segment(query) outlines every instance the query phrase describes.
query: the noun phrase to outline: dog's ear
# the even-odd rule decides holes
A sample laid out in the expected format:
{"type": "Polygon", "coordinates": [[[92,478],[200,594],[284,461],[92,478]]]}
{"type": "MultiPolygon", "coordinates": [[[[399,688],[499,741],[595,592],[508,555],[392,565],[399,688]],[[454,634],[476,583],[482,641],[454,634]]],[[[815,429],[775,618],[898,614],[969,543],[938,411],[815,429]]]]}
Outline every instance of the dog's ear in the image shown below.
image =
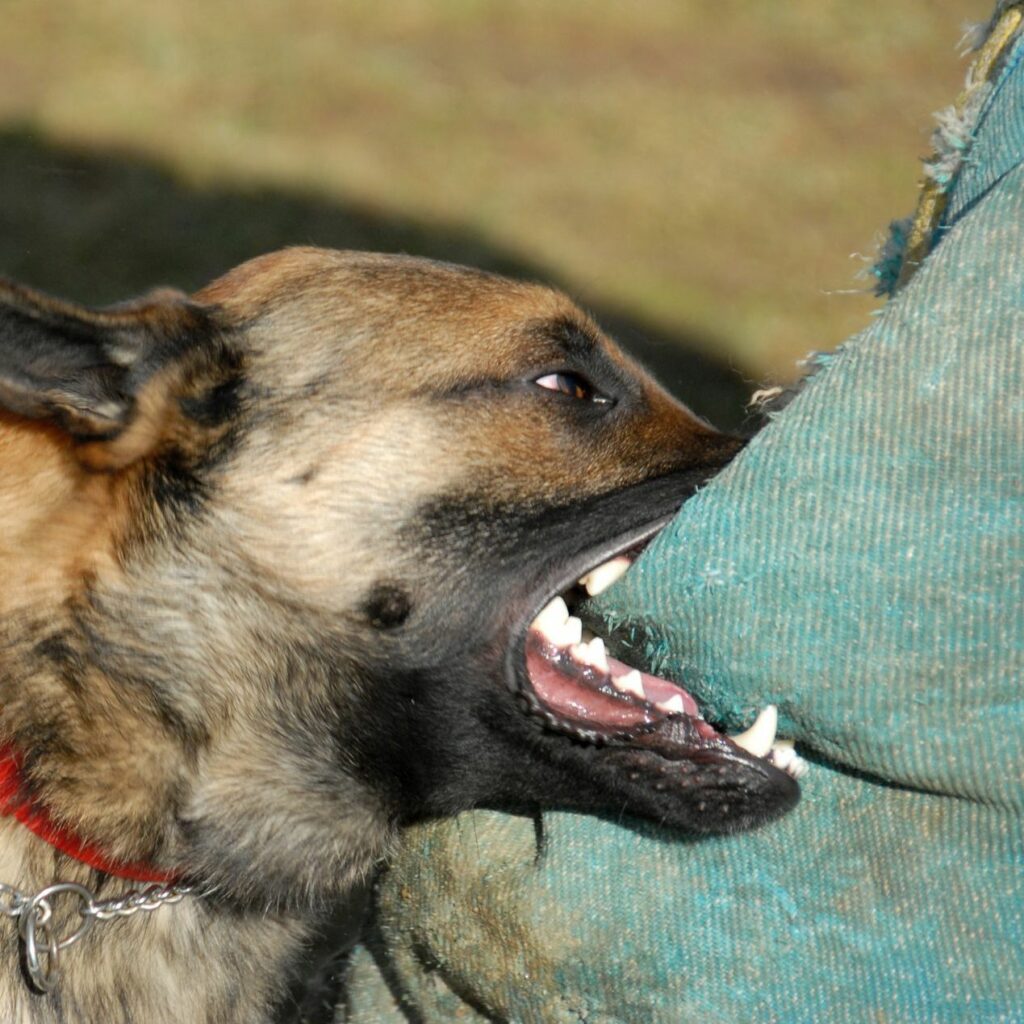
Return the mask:
{"type": "Polygon", "coordinates": [[[69,436],[82,451],[95,453],[102,449],[120,452],[111,461],[123,464],[142,452],[155,433],[153,419],[158,419],[173,386],[169,378],[180,377],[186,354],[210,334],[207,314],[180,292],[160,289],[132,303],[96,310],[57,300],[10,282],[0,281],[0,411],[54,426],[69,436]],[[136,444],[117,443],[129,433],[137,436],[136,444]]]}

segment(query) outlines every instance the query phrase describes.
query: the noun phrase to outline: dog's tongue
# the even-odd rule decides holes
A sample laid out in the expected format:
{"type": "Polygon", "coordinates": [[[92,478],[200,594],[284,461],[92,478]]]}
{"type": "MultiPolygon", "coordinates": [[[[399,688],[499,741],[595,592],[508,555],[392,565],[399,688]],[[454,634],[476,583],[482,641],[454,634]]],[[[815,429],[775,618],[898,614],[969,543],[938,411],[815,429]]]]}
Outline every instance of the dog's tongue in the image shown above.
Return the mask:
{"type": "Polygon", "coordinates": [[[699,735],[708,738],[716,736],[715,730],[701,719],[696,702],[684,689],[664,679],[632,668],[619,660],[606,656],[600,637],[585,643],[580,640],[561,644],[540,629],[532,628],[528,633],[526,647],[527,672],[536,697],[545,710],[552,713],[562,726],[578,726],[582,732],[619,735],[648,730],[671,716],[687,716],[693,719],[699,735]]]}

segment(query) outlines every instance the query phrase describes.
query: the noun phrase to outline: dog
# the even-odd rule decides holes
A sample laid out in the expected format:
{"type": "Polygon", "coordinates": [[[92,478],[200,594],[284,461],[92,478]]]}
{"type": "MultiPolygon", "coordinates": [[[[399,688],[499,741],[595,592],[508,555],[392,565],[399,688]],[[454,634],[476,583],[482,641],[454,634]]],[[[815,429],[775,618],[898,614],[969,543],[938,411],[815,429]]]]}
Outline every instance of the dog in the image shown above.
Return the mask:
{"type": "Polygon", "coordinates": [[[600,638],[586,639],[574,610],[580,597],[608,586],[689,497],[743,447],[673,400],[559,291],[425,259],[295,248],[249,261],[190,297],[167,289],[100,311],[58,301],[11,282],[0,286],[0,732],[5,768],[0,836],[0,1020],[29,1023],[271,1022],[323,916],[383,863],[402,824],[478,806],[626,812],[694,833],[730,832],[764,823],[795,805],[800,789],[766,712],[743,738],[719,735],[683,689],[610,658],[600,638]],[[149,904],[129,918],[124,901],[149,904]]]}

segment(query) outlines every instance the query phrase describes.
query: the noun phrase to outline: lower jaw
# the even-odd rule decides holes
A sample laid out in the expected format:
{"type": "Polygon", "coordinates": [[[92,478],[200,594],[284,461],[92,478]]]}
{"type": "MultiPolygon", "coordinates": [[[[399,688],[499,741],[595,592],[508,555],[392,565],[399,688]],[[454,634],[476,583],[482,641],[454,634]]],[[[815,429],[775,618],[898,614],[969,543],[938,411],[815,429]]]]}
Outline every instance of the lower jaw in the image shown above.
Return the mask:
{"type": "Polygon", "coordinates": [[[707,782],[717,773],[716,765],[745,766],[754,778],[765,774],[798,794],[794,781],[806,768],[789,742],[775,742],[776,709],[766,708],[748,731],[729,738],[704,719],[694,698],[676,683],[632,668],[607,656],[600,637],[583,644],[582,623],[569,613],[563,592],[571,603],[578,597],[594,596],[613,584],[673,516],[668,513],[594,552],[589,565],[580,567],[583,574],[553,580],[547,593],[559,595],[548,601],[507,652],[508,681],[533,719],[540,721],[545,732],[585,745],[608,748],[608,754],[617,760],[626,755],[649,759],[652,769],[659,772],[674,763],[681,775],[693,765],[703,765],[707,782]]]}
{"type": "Polygon", "coordinates": [[[765,708],[748,730],[732,737],[720,732],[704,719],[694,698],[681,687],[670,681],[633,668],[605,654],[602,640],[583,641],[581,626],[568,625],[558,637],[559,626],[544,622],[542,614],[527,633],[524,648],[527,682],[520,690],[530,714],[540,718],[547,729],[594,745],[634,747],[672,761],[680,761],[705,752],[761,760],[797,779],[807,770],[790,742],[776,739],[777,716],[774,707],[765,708]]]}

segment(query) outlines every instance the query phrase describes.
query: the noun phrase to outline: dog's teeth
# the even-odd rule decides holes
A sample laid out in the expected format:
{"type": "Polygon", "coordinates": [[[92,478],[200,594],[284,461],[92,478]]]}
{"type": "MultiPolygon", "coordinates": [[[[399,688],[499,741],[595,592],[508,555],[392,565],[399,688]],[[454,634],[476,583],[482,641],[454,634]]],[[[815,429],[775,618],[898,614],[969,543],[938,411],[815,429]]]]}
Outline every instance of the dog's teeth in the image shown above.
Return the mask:
{"type": "Polygon", "coordinates": [[[777,739],[771,749],[771,759],[774,765],[782,770],[786,770],[796,757],[794,746],[792,740],[781,739],[777,739]]]}
{"type": "Polygon", "coordinates": [[[789,739],[777,739],[771,749],[771,760],[774,765],[797,779],[801,778],[808,771],[808,764],[795,751],[793,741],[789,739]]]}
{"type": "Polygon", "coordinates": [[[560,633],[563,626],[569,617],[568,609],[562,597],[556,597],[541,611],[532,623],[532,627],[549,639],[554,641],[560,633]]]}
{"type": "Polygon", "coordinates": [[[681,695],[677,694],[667,700],[656,704],[658,709],[670,714],[681,714],[685,711],[683,699],[681,695]]]}
{"type": "Polygon", "coordinates": [[[588,644],[590,664],[599,670],[605,673],[609,673],[609,667],[603,639],[599,637],[594,637],[588,644]]]}
{"type": "Polygon", "coordinates": [[[571,652],[573,659],[582,664],[593,667],[607,674],[608,666],[603,643],[599,638],[591,638],[573,646],[571,652]]]}
{"type": "Polygon", "coordinates": [[[619,691],[642,699],[647,699],[643,688],[641,675],[639,670],[634,669],[628,673],[617,677],[613,677],[613,684],[619,691]]]}
{"type": "Polygon", "coordinates": [[[766,757],[772,748],[775,737],[778,719],[777,710],[774,705],[768,705],[760,713],[752,726],[741,734],[729,737],[736,745],[757,757],[766,757]]]}
{"type": "Polygon", "coordinates": [[[625,556],[618,556],[598,566],[580,578],[579,582],[587,591],[589,595],[594,596],[601,593],[624,574],[630,568],[631,560],[625,556]]]}
{"type": "Polygon", "coordinates": [[[555,640],[558,646],[580,645],[582,638],[582,624],[580,619],[570,616],[566,620],[560,628],[558,636],[555,640]]]}
{"type": "Polygon", "coordinates": [[[562,597],[556,597],[541,611],[532,623],[531,628],[541,633],[549,641],[560,648],[580,644],[582,637],[582,623],[578,618],[569,616],[567,607],[562,597]]]}

